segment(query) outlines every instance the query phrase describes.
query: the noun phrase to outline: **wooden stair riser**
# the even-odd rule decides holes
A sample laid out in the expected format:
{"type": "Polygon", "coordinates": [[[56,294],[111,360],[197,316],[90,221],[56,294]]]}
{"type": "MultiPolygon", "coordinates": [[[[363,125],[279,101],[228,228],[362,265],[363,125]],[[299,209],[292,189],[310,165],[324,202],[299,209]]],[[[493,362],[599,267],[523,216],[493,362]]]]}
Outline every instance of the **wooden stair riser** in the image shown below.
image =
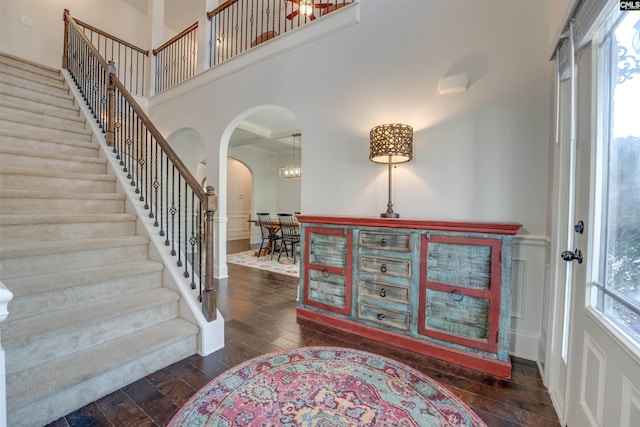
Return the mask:
{"type": "Polygon", "coordinates": [[[46,191],[62,191],[76,193],[92,192],[103,193],[115,192],[115,179],[110,178],[97,175],[92,179],[88,177],[85,179],[81,179],[64,176],[50,176],[30,175],[16,169],[9,171],[4,170],[0,166],[0,188],[9,190],[46,191]]]}
{"type": "MultiPolygon", "coordinates": [[[[10,316],[5,322],[9,324],[27,317],[36,315],[40,313],[47,313],[69,309],[81,305],[91,304],[104,300],[137,292],[159,288],[163,284],[162,269],[157,268],[152,271],[144,270],[137,274],[131,274],[121,277],[93,281],[89,278],[75,282],[71,280],[67,283],[48,283],[40,276],[35,276],[38,281],[30,283],[31,287],[37,286],[42,288],[37,292],[33,292],[22,296],[16,294],[21,291],[13,283],[19,281],[17,280],[9,281],[5,284],[13,289],[14,298],[9,305],[10,316]]],[[[119,267],[114,266],[114,270],[119,267]]],[[[22,282],[26,280],[18,280],[22,282]]]]}
{"type": "Polygon", "coordinates": [[[63,271],[71,266],[79,266],[84,268],[94,266],[148,259],[148,244],[142,243],[135,245],[103,248],[90,250],[79,247],[78,251],[38,254],[31,256],[24,256],[8,258],[0,258],[0,271],[3,279],[7,279],[51,272],[63,271]]]}
{"type": "Polygon", "coordinates": [[[154,334],[146,331],[106,343],[84,352],[44,365],[40,368],[47,371],[49,380],[55,378],[57,374],[63,374],[66,387],[61,389],[51,382],[42,384],[30,370],[7,376],[7,389],[10,394],[13,387],[19,390],[7,396],[7,425],[14,427],[38,427],[48,423],[80,407],[96,400],[161,368],[190,356],[197,345],[195,332],[184,328],[166,327],[162,324],[154,328],[154,334]],[[82,360],[92,360],[94,365],[102,368],[93,374],[87,369],[82,369],[82,360]],[[65,374],[75,369],[78,373],[68,380],[65,374]],[[166,337],[164,341],[154,335],[160,335],[159,329],[164,330],[166,337]],[[80,363],[76,360],[82,356],[80,363]]]}
{"type": "MultiPolygon", "coordinates": [[[[112,236],[122,236],[136,234],[136,219],[124,214],[114,214],[111,220],[105,220],[90,222],[78,222],[74,223],[64,222],[54,223],[12,224],[7,225],[0,223],[0,240],[3,244],[12,243],[78,239],[87,239],[112,236]]],[[[51,221],[55,220],[55,216],[51,216],[51,221]]]]}
{"type": "Polygon", "coordinates": [[[58,197],[48,197],[38,196],[39,192],[24,192],[24,195],[0,196],[2,202],[0,205],[0,215],[21,213],[26,214],[47,212],[51,214],[63,213],[67,214],[84,213],[120,213],[124,212],[125,206],[124,196],[120,197],[102,198],[75,198],[68,194],[58,193],[58,197]]]}
{"type": "MultiPolygon", "coordinates": [[[[67,356],[105,341],[118,338],[133,332],[176,317],[178,313],[178,294],[173,292],[173,299],[159,303],[148,304],[144,306],[130,306],[127,311],[119,311],[117,307],[113,307],[117,315],[106,315],[100,318],[95,317],[81,324],[69,324],[65,327],[42,335],[32,335],[28,341],[17,347],[10,347],[10,343],[4,345],[6,353],[6,371],[8,375],[38,366],[44,360],[51,360],[67,356]]],[[[3,330],[3,335],[7,334],[3,330]]]]}

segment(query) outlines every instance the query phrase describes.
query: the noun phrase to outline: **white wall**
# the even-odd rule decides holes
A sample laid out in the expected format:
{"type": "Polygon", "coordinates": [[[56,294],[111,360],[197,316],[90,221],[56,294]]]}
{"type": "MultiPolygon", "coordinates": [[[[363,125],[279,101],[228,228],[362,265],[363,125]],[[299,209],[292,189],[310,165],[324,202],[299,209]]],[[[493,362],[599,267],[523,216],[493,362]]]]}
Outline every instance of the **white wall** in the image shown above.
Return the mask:
{"type": "Polygon", "coordinates": [[[245,164],[233,158],[228,158],[227,162],[228,168],[227,192],[228,196],[228,216],[227,239],[232,240],[250,238],[251,228],[250,224],[247,220],[251,217],[252,183],[252,176],[251,172],[245,164]]]}
{"type": "Polygon", "coordinates": [[[142,48],[149,48],[151,34],[147,16],[146,1],[88,0],[1,0],[0,5],[0,50],[8,53],[55,67],[60,67],[62,59],[63,39],[64,32],[63,13],[65,8],[69,9],[72,16],[142,48]],[[22,15],[30,18],[32,22],[31,27],[21,23],[22,15]]]}
{"type": "Polygon", "coordinates": [[[287,108],[298,117],[306,143],[301,157],[305,174],[302,184],[302,210],[306,213],[355,215],[376,215],[386,207],[386,167],[368,162],[368,131],[379,123],[398,122],[411,124],[415,130],[415,154],[413,162],[400,165],[394,170],[394,203],[403,217],[521,222],[525,235],[546,233],[547,149],[549,122],[549,3],[542,1],[396,1],[372,0],[360,4],[360,23],[211,81],[194,92],[151,100],[150,114],[166,131],[186,124],[209,136],[208,156],[211,175],[224,152],[217,147],[228,124],[241,112],[258,105],[273,104],[287,108]],[[450,73],[465,71],[471,76],[470,90],[460,94],[438,95],[438,79],[450,73]]]}

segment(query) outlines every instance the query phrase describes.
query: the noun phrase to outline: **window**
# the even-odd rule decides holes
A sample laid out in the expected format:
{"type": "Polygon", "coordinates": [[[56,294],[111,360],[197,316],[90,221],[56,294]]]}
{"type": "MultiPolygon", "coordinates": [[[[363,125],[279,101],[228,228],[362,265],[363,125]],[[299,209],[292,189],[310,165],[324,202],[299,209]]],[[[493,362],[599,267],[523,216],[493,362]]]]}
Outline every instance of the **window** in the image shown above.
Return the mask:
{"type": "Polygon", "coordinates": [[[600,115],[603,129],[601,146],[597,155],[601,187],[599,251],[599,260],[592,295],[592,306],[621,331],[640,346],[640,114],[640,16],[636,13],[620,13],[600,46],[600,52],[602,60],[601,86],[606,94],[599,106],[604,108],[600,115]]]}

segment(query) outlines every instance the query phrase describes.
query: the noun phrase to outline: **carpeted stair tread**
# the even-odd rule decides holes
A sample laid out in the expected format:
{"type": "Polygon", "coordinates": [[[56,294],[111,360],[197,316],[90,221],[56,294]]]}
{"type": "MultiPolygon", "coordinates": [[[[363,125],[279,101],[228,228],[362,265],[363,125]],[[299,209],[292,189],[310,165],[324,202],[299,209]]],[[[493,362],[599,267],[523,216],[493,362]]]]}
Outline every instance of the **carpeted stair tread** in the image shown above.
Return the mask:
{"type": "MultiPolygon", "coordinates": [[[[174,319],[92,347],[71,355],[44,363],[37,369],[30,369],[7,376],[7,407],[9,413],[17,412],[19,408],[27,406],[50,395],[62,392],[74,385],[80,384],[109,371],[132,362],[146,354],[151,354],[171,344],[189,337],[195,338],[198,330],[196,326],[182,319],[174,319]]],[[[124,384],[115,384],[105,390],[101,390],[99,396],[106,394],[138,379],[133,377],[124,384]]],[[[142,376],[155,371],[151,370],[142,376]]],[[[181,354],[177,357],[183,358],[181,354]]]]}
{"type": "Polygon", "coordinates": [[[35,84],[47,86],[53,89],[67,91],[68,93],[68,89],[65,84],[63,77],[58,70],[57,74],[46,72],[33,72],[38,69],[33,67],[14,65],[0,60],[0,72],[6,76],[11,76],[15,78],[20,82],[28,84],[35,84]]]}
{"type": "Polygon", "coordinates": [[[126,195],[117,193],[78,192],[62,191],[39,191],[0,189],[0,214],[33,213],[40,213],[44,212],[69,214],[76,213],[124,213],[126,195]]]}
{"type": "Polygon", "coordinates": [[[0,243],[0,260],[4,259],[31,256],[45,254],[85,251],[93,249],[97,249],[114,248],[131,245],[148,244],[148,239],[142,236],[133,235],[129,236],[120,236],[73,240],[64,240],[49,242],[34,242],[3,244],[0,243]]]}
{"type": "Polygon", "coordinates": [[[77,151],[75,155],[77,154],[78,149],[89,150],[92,152],[92,156],[96,157],[98,156],[99,146],[93,142],[79,141],[71,140],[63,138],[54,138],[48,135],[39,135],[27,136],[22,132],[6,129],[0,129],[0,142],[7,148],[6,141],[17,140],[19,143],[18,147],[22,146],[23,148],[29,142],[37,143],[39,142],[56,147],[55,150],[48,150],[60,153],[62,148],[68,147],[77,151]]]}
{"type": "Polygon", "coordinates": [[[0,166],[0,174],[6,174],[23,175],[43,177],[51,178],[55,177],[79,180],[106,181],[115,182],[116,178],[105,173],[104,174],[71,172],[52,170],[38,170],[40,169],[31,170],[27,168],[4,166],[0,166]]]}
{"type": "MultiPolygon", "coordinates": [[[[27,295],[31,295],[58,290],[67,287],[72,287],[96,281],[101,281],[134,275],[143,274],[147,272],[162,271],[163,267],[161,263],[150,261],[146,261],[128,262],[112,265],[99,266],[65,271],[4,280],[4,283],[14,296],[14,300],[27,295]]],[[[8,322],[12,321],[13,313],[5,320],[8,322]]]]}
{"type": "Polygon", "coordinates": [[[71,238],[76,239],[89,239],[107,236],[113,236],[126,235],[135,233],[137,216],[133,214],[119,213],[89,213],[85,214],[75,213],[71,214],[59,213],[44,214],[40,213],[24,213],[22,214],[12,214],[0,215],[0,240],[3,244],[18,243],[30,241],[40,242],[71,238]]]}
{"type": "Polygon", "coordinates": [[[5,324],[38,314],[32,310],[28,309],[35,303],[40,310],[61,310],[75,304],[93,302],[103,299],[137,292],[137,291],[160,287],[162,283],[162,277],[155,278],[164,270],[163,264],[153,261],[143,261],[129,262],[56,272],[4,280],[5,286],[15,295],[9,306],[10,316],[5,320],[5,324]],[[129,286],[125,280],[133,281],[137,286],[129,286]]]}
{"type": "Polygon", "coordinates": [[[14,68],[19,69],[32,75],[36,75],[48,79],[64,81],[64,78],[61,74],[59,69],[35,62],[3,52],[0,52],[0,64],[14,68]]]}
{"type": "Polygon", "coordinates": [[[61,98],[26,90],[0,82],[0,96],[7,102],[13,104],[18,104],[24,107],[33,107],[41,109],[43,111],[51,111],[53,107],[57,109],[62,113],[71,114],[75,113],[79,115],[80,109],[73,100],[66,97],[61,98]]]}
{"type": "Polygon", "coordinates": [[[0,94],[22,98],[26,101],[37,101],[43,103],[70,107],[75,105],[75,99],[72,94],[65,95],[61,94],[49,94],[49,93],[31,89],[26,87],[17,86],[11,82],[0,79],[0,94]]]}
{"type": "Polygon", "coordinates": [[[0,215],[0,226],[7,225],[23,225],[46,224],[85,223],[104,222],[136,221],[137,216],[133,214],[119,213],[88,213],[86,214],[24,214],[0,215]]]}
{"type": "Polygon", "coordinates": [[[9,156],[20,156],[38,158],[49,160],[54,160],[70,162],[80,162],[80,163],[96,165],[102,167],[106,167],[107,163],[108,163],[106,159],[98,157],[69,155],[43,150],[37,150],[31,149],[0,146],[0,155],[9,156]]]}
{"type": "Polygon", "coordinates": [[[26,118],[14,117],[16,118],[8,117],[1,117],[2,121],[28,126],[35,127],[42,131],[49,131],[47,132],[56,131],[65,132],[74,135],[86,137],[91,137],[93,132],[89,129],[76,127],[54,122],[50,122],[40,121],[26,118]]]}
{"type": "Polygon", "coordinates": [[[75,200],[93,199],[100,200],[109,200],[122,201],[126,199],[126,195],[119,193],[101,193],[79,194],[74,192],[36,191],[25,190],[5,189],[0,189],[0,199],[15,198],[22,198],[26,199],[30,198],[45,199],[50,199],[54,200],[61,199],[65,199],[70,201],[75,200]]]}
{"type": "Polygon", "coordinates": [[[71,110],[62,110],[58,108],[52,111],[47,111],[44,107],[40,106],[36,107],[28,104],[21,104],[14,102],[9,102],[6,98],[0,99],[0,113],[7,117],[20,117],[45,120],[50,122],[59,121],[67,124],[70,126],[86,127],[86,122],[85,118],[79,115],[77,111],[71,110]]]}
{"type": "Polygon", "coordinates": [[[169,302],[178,300],[180,294],[165,288],[159,288],[154,290],[138,292],[133,294],[84,305],[58,312],[46,313],[8,323],[2,327],[2,342],[6,352],[15,347],[39,341],[50,335],[58,335],[77,330],[79,326],[86,328],[89,323],[100,323],[104,320],[112,318],[114,313],[118,313],[118,317],[128,313],[138,311],[141,306],[158,306],[169,302]]]}
{"type": "Polygon", "coordinates": [[[59,96],[65,98],[69,95],[69,90],[63,85],[52,85],[47,82],[39,82],[22,78],[9,73],[0,73],[0,83],[8,85],[13,85],[17,87],[26,88],[32,91],[55,96],[59,96]]]}

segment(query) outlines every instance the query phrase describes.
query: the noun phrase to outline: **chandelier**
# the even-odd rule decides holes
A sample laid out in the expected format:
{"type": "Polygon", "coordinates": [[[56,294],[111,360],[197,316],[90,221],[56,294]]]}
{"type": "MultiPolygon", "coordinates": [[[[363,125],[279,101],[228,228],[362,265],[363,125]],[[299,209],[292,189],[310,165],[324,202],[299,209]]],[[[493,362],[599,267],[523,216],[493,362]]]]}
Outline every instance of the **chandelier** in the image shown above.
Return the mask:
{"type": "Polygon", "coordinates": [[[286,166],[280,167],[279,172],[279,178],[284,179],[301,178],[301,166],[300,162],[296,162],[296,146],[299,146],[301,133],[292,133],[293,145],[292,143],[293,151],[292,155],[293,159],[293,163],[286,166]]]}

